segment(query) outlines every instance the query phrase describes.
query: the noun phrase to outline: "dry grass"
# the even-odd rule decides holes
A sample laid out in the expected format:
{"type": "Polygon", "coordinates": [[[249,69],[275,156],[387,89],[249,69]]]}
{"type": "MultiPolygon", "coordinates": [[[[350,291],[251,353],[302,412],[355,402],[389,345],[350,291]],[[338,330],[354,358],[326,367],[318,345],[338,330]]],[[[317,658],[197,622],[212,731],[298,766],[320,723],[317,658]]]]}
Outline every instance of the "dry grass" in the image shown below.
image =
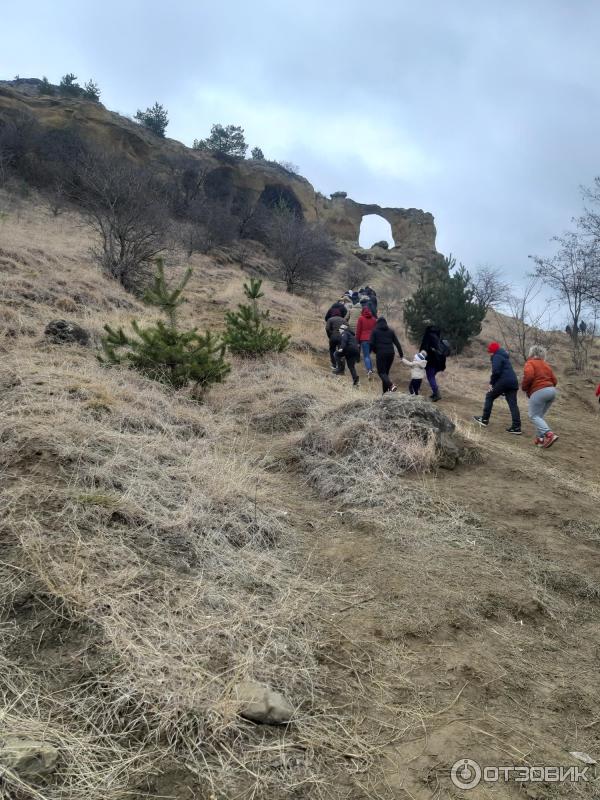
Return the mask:
{"type": "MultiPolygon", "coordinates": [[[[292,567],[287,516],[269,501],[265,478],[239,439],[231,438],[221,447],[224,420],[130,373],[106,372],[91,363],[71,374],[68,364],[44,354],[33,359],[24,351],[17,353],[11,374],[18,378],[3,396],[1,464],[5,480],[13,485],[2,495],[3,536],[32,580],[30,588],[39,604],[52,605],[66,625],[91,625],[108,656],[109,668],[89,678],[95,686],[95,700],[79,698],[85,687],[72,687],[73,702],[88,703],[89,725],[107,737],[134,738],[140,751],[163,746],[162,760],[175,753],[198,769],[222,791],[228,782],[251,781],[262,794],[298,781],[319,781],[318,742],[338,741],[325,716],[316,715],[312,705],[319,686],[314,652],[318,634],[317,610],[311,598],[327,596],[327,587],[313,585],[292,567]],[[297,708],[300,721],[288,735],[272,735],[282,753],[301,747],[302,766],[280,773],[263,772],[260,762],[263,734],[240,722],[230,693],[235,682],[248,676],[283,690],[297,708]],[[287,562],[270,550],[286,540],[287,562]],[[90,403],[96,385],[103,385],[102,403],[90,403]]],[[[5,619],[14,607],[13,579],[4,583],[5,619]]],[[[131,781],[130,770],[122,770],[123,790],[131,781]]],[[[47,797],[65,796],[57,786],[47,797]]],[[[100,784],[95,797],[105,796],[100,784]]]]}
{"type": "MultiPolygon", "coordinates": [[[[376,384],[352,389],[350,381],[328,375],[321,311],[266,284],[265,308],[297,339],[293,352],[260,361],[234,360],[231,379],[211,391],[202,406],[128,371],[101,369],[92,349],[43,344],[40,333],[48,319],[65,315],[99,335],[105,321],[119,325],[149,313],[99,274],[89,259],[86,235],[67,214],[55,219],[24,201],[1,221],[0,409],[1,553],[0,684],[3,728],[56,743],[61,753],[60,769],[47,781],[24,787],[17,776],[4,774],[0,792],[12,800],[113,800],[151,796],[223,798],[362,798],[440,796],[451,791],[446,765],[469,753],[497,764],[498,752],[482,750],[481,741],[494,743],[505,757],[562,763],[574,728],[577,748],[595,752],[598,709],[594,642],[599,592],[592,569],[581,570],[514,536],[501,519],[491,524],[452,496],[437,473],[440,437],[411,420],[386,416],[388,405],[424,402],[401,398],[376,399],[376,384]],[[232,690],[237,679],[261,679],[287,695],[297,710],[293,724],[286,728],[258,727],[239,718],[232,690]],[[418,760],[421,747],[434,753],[424,764],[418,760]],[[401,785],[392,779],[404,768],[401,785]]],[[[518,484],[535,475],[571,499],[597,497],[598,484],[564,471],[561,465],[459,419],[453,439],[464,457],[508,463],[518,484]]],[[[241,300],[244,274],[234,265],[194,255],[195,272],[183,316],[193,323],[219,329],[225,310],[241,300]]],[[[479,409],[487,378],[474,355],[453,363],[443,379],[443,395],[479,409]]],[[[574,515],[565,536],[580,547],[597,544],[597,526],[574,515]]],[[[556,405],[559,419],[568,412],[567,393],[556,405]]],[[[479,492],[476,474],[468,491],[479,492]]]]}

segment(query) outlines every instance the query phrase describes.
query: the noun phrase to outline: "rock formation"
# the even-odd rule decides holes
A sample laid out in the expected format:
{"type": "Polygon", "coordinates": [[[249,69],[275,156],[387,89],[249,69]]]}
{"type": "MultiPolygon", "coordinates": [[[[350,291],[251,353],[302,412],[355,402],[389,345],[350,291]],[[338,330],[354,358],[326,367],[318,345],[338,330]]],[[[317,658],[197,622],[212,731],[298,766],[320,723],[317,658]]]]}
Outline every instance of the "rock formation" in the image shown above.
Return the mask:
{"type": "Polygon", "coordinates": [[[309,181],[275,162],[259,159],[240,159],[193,150],[174,140],[159,138],[135,122],[108,110],[101,104],[78,98],[40,95],[38,79],[23,79],[0,82],[0,131],[7,120],[28,115],[35,117],[42,126],[54,128],[75,128],[88,140],[95,144],[111,148],[138,162],[150,164],[158,171],[168,171],[169,159],[195,159],[206,173],[206,179],[214,196],[229,203],[232,210],[254,208],[259,202],[271,207],[281,199],[301,213],[307,221],[321,221],[334,237],[357,246],[362,218],[370,214],[378,214],[390,223],[395,244],[392,251],[397,261],[408,267],[436,265],[442,260],[435,248],[436,231],[432,214],[413,208],[393,208],[355,202],[342,191],[333,193],[330,199],[315,191],[309,181]]]}

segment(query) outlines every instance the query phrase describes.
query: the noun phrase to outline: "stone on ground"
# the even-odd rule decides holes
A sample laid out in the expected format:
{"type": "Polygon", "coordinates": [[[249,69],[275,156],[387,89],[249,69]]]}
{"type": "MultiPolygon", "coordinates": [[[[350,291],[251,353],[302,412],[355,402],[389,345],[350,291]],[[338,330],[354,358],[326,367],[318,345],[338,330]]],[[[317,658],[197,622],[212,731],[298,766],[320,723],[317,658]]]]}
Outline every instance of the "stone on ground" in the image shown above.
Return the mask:
{"type": "Polygon", "coordinates": [[[18,735],[7,734],[0,737],[0,766],[13,771],[21,778],[35,778],[48,775],[54,771],[59,757],[59,752],[57,748],[47,742],[37,740],[18,735]]]}
{"type": "Polygon", "coordinates": [[[263,724],[284,724],[290,721],[294,713],[294,709],[286,698],[280,693],[258,682],[248,680],[238,683],[234,688],[234,697],[240,703],[239,714],[246,719],[263,724]]]}

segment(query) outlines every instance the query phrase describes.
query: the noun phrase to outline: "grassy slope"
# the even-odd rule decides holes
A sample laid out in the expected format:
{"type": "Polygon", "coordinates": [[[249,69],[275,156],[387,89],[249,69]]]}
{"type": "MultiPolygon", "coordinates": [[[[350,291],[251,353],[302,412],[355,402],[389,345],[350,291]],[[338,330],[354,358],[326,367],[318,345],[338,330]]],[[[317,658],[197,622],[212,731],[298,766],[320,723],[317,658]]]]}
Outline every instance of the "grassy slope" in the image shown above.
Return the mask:
{"type": "MultiPolygon", "coordinates": [[[[501,405],[489,430],[473,430],[468,418],[478,410],[487,379],[483,347],[452,363],[443,379],[444,408],[484,454],[484,463],[450,472],[396,475],[365,436],[358,437],[355,460],[326,459],[327,482],[306,466],[299,447],[307,425],[332,435],[337,423],[321,417],[357,397],[347,382],[329,377],[316,307],[267,286],[271,314],[293,333],[296,348],[288,355],[258,364],[236,363],[231,377],[199,406],[129,372],[101,369],[91,350],[49,345],[40,337],[46,321],[63,316],[87,326],[97,340],[103,325],[149,315],[137,302],[100,276],[89,258],[87,234],[69,214],[53,219],[42,209],[23,204],[0,221],[0,338],[2,529],[1,581],[4,610],[1,687],[7,702],[4,720],[11,730],[49,738],[62,748],[61,772],[39,795],[12,785],[13,797],[108,798],[154,794],[183,797],[452,797],[448,768],[456,758],[469,756],[483,763],[571,763],[570,749],[598,753],[597,613],[600,596],[598,505],[598,416],[591,397],[591,382],[563,374],[566,353],[557,335],[552,352],[561,377],[562,396],[552,413],[562,440],[548,453],[532,448],[529,437],[507,438],[501,405]],[[286,692],[298,710],[299,721],[285,733],[240,722],[230,692],[235,681],[248,675],[286,692]]],[[[223,312],[240,299],[243,272],[198,256],[185,315],[200,325],[220,326],[223,312]]],[[[586,795],[586,788],[537,787],[531,797],[586,795]]],[[[472,791],[473,798],[523,794],[513,785],[472,791]]],[[[376,398],[377,386],[364,383],[357,396],[376,398]]]]}

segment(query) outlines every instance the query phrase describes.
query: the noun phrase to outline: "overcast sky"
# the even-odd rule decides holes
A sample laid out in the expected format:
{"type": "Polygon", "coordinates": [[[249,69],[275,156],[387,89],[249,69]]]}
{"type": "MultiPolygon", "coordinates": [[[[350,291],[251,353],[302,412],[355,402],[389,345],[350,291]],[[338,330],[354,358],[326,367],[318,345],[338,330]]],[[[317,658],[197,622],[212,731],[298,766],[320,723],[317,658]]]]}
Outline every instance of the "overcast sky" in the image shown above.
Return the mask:
{"type": "Polygon", "coordinates": [[[549,252],[549,237],[565,228],[580,207],[579,186],[600,173],[600,0],[333,0],[229,0],[225,3],[201,0],[106,0],[102,2],[29,0],[25,5],[3,1],[0,20],[0,76],[47,77],[54,83],[66,72],[74,71],[82,82],[92,76],[99,84],[106,107],[130,114],[159,100],[169,110],[169,135],[188,144],[207,135],[213,122],[242,124],[250,146],[260,145],[268,158],[290,160],[324,194],[343,189],[355,200],[431,211],[436,218],[439,251],[454,254],[470,268],[485,263],[501,266],[516,281],[529,269],[527,254],[549,252]]]}

